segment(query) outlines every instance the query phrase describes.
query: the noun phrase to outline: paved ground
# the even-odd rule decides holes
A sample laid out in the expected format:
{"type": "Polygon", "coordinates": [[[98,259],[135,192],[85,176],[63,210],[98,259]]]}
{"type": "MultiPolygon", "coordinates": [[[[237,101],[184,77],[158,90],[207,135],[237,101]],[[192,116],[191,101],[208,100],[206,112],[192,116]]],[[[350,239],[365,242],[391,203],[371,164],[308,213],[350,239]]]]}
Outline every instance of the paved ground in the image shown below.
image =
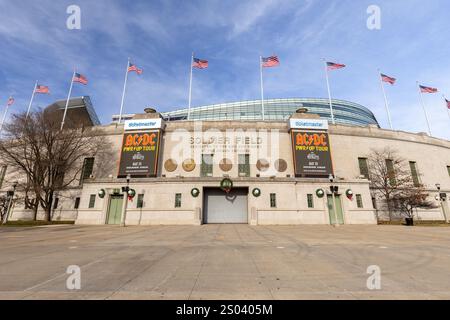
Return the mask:
{"type": "Polygon", "coordinates": [[[385,299],[450,299],[450,228],[440,227],[370,226],[345,226],[338,228],[327,226],[286,226],[252,227],[244,225],[208,225],[199,227],[178,226],[138,227],[88,226],[59,226],[28,228],[0,228],[0,299],[229,299],[385,299]],[[81,266],[81,290],[73,291],[66,290],[66,270],[69,265],[81,266]],[[381,291],[371,291],[366,288],[367,268],[370,264],[381,267],[381,291]]]}

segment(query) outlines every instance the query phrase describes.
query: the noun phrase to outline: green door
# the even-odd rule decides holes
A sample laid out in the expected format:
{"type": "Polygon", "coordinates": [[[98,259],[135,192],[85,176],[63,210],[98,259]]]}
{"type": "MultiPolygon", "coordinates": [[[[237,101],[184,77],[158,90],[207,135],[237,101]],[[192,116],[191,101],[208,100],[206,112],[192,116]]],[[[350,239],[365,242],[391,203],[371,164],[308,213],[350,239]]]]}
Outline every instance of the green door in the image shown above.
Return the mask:
{"type": "Polygon", "coordinates": [[[344,224],[343,213],[342,207],[341,200],[339,195],[335,196],[334,199],[335,204],[333,203],[333,199],[332,195],[327,195],[327,202],[329,213],[330,220],[330,224],[334,225],[336,222],[335,208],[336,206],[337,219],[337,223],[340,224],[344,224]]]}
{"type": "Polygon", "coordinates": [[[121,195],[119,196],[111,196],[109,208],[108,213],[108,222],[106,223],[113,225],[117,225],[121,223],[122,210],[123,202],[123,196],[121,195]]]}

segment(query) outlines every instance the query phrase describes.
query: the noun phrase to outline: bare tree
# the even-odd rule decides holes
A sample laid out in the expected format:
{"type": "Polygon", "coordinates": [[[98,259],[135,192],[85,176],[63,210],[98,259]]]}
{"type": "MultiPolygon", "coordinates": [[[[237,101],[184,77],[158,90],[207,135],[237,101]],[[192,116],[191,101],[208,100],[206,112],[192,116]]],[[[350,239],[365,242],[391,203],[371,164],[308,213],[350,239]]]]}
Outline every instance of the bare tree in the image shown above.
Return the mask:
{"type": "Polygon", "coordinates": [[[9,198],[6,196],[2,195],[1,197],[0,195],[0,224],[2,224],[4,220],[7,213],[7,212],[9,205],[9,198]]]}
{"type": "Polygon", "coordinates": [[[39,205],[45,212],[45,220],[50,222],[52,208],[55,192],[60,192],[71,188],[80,175],[84,158],[93,157],[106,152],[110,149],[97,129],[91,128],[81,128],[69,124],[64,130],[60,130],[60,113],[53,110],[40,110],[31,114],[27,118],[25,114],[17,114],[12,116],[12,120],[4,128],[5,137],[0,142],[0,158],[2,163],[6,164],[18,182],[17,191],[23,195],[27,207],[34,209],[35,217],[39,205]]]}
{"type": "Polygon", "coordinates": [[[377,197],[384,200],[387,206],[390,221],[392,218],[392,212],[394,208],[393,203],[393,198],[405,188],[409,188],[414,185],[411,173],[408,169],[406,162],[403,158],[399,157],[397,151],[388,147],[381,149],[372,149],[372,150],[368,157],[368,166],[371,188],[377,197]]]}
{"type": "Polygon", "coordinates": [[[428,200],[429,194],[425,190],[423,186],[416,187],[412,186],[409,188],[405,188],[401,190],[394,195],[392,200],[393,206],[401,211],[405,216],[405,217],[413,219],[413,214],[415,209],[419,208],[428,209],[432,209],[437,207],[434,202],[428,200]]]}

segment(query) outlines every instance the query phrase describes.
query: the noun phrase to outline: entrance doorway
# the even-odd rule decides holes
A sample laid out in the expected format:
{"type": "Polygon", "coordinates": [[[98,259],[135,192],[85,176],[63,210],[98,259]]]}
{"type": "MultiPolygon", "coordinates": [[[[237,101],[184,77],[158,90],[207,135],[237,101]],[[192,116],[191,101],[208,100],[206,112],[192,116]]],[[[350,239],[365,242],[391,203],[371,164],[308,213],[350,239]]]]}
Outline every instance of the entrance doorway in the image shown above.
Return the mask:
{"type": "Polygon", "coordinates": [[[343,212],[342,207],[341,199],[340,195],[335,195],[334,200],[335,203],[333,203],[333,196],[331,195],[327,195],[327,202],[329,214],[330,222],[330,224],[334,225],[335,224],[344,224],[343,212]],[[336,223],[336,219],[337,217],[337,221],[336,223]]]}
{"type": "Polygon", "coordinates": [[[204,188],[204,202],[203,209],[204,207],[203,222],[206,224],[224,224],[228,223],[233,224],[248,224],[248,188],[236,188],[231,190],[229,194],[218,188],[204,188]]]}
{"type": "Polygon", "coordinates": [[[121,222],[122,213],[123,201],[123,195],[112,195],[110,199],[109,207],[108,209],[108,213],[107,224],[114,225],[119,225],[121,222]]]}

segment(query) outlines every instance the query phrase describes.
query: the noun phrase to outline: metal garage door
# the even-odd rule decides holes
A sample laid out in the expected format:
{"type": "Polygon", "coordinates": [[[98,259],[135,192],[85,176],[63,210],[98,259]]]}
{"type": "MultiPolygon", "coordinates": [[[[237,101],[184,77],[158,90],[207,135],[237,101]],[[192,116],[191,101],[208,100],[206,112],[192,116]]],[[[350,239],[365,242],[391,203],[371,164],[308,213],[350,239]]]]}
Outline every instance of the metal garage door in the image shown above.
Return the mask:
{"type": "Polygon", "coordinates": [[[228,195],[223,191],[219,189],[205,189],[204,200],[204,223],[248,223],[248,205],[247,201],[248,195],[248,189],[233,189],[228,195]]]}

